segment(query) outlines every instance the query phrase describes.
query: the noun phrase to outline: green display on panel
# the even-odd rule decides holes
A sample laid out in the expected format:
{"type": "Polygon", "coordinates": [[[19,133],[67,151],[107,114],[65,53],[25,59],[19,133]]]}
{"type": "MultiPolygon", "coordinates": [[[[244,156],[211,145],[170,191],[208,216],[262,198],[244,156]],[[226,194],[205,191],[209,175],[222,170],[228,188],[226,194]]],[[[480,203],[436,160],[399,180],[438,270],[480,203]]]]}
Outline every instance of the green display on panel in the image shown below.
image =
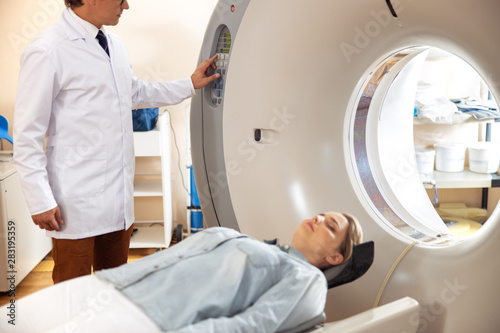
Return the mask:
{"type": "Polygon", "coordinates": [[[228,28],[224,27],[219,35],[216,51],[216,53],[229,53],[230,51],[232,39],[231,41],[231,35],[228,28]]]}
{"type": "Polygon", "coordinates": [[[216,42],[216,53],[218,57],[215,62],[216,68],[216,72],[221,76],[210,84],[210,99],[214,106],[222,105],[223,101],[224,90],[226,83],[226,77],[230,54],[231,49],[231,45],[232,39],[228,27],[224,27],[221,31],[217,37],[216,42]]]}

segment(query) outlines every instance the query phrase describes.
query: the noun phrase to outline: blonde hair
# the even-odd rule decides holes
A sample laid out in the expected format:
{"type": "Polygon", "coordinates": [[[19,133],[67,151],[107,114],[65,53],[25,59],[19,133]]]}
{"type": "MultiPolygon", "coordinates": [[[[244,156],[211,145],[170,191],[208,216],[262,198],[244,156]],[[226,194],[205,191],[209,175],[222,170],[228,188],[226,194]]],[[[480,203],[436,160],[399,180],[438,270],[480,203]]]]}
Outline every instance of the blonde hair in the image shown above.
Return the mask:
{"type": "Polygon", "coordinates": [[[349,260],[352,255],[354,245],[358,245],[362,242],[363,234],[361,226],[359,222],[353,215],[346,213],[341,213],[347,220],[349,224],[345,239],[340,246],[339,250],[343,257],[343,262],[349,260]]]}

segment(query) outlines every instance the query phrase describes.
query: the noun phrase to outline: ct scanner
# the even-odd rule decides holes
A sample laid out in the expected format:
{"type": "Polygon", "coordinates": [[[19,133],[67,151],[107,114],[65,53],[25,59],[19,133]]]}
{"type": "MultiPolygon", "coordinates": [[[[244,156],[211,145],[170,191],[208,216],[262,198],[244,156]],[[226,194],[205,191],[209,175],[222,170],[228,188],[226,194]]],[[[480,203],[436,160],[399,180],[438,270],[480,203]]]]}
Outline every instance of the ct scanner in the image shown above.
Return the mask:
{"type": "MultiPolygon", "coordinates": [[[[191,145],[196,185],[206,223],[234,228],[260,239],[279,237],[282,242],[290,241],[293,230],[300,221],[317,213],[332,210],[349,212],[357,216],[364,229],[364,239],[375,241],[375,260],[369,271],[358,280],[330,291],[325,311],[331,324],[321,328],[322,332],[334,332],[334,325],[372,308],[410,297],[418,302],[420,314],[413,312],[405,319],[414,332],[499,332],[500,318],[497,313],[500,306],[500,265],[495,258],[500,248],[500,213],[497,207],[486,225],[468,239],[456,239],[440,220],[427,197],[415,167],[412,128],[413,106],[419,71],[430,47],[437,47],[468,61],[487,83],[494,97],[500,97],[499,32],[500,1],[496,0],[378,0],[374,1],[276,0],[220,0],[209,23],[199,59],[206,59],[216,53],[220,55],[217,64],[222,78],[198,93],[191,102],[191,145]]],[[[372,332],[402,332],[395,323],[391,328],[372,332]]]]}

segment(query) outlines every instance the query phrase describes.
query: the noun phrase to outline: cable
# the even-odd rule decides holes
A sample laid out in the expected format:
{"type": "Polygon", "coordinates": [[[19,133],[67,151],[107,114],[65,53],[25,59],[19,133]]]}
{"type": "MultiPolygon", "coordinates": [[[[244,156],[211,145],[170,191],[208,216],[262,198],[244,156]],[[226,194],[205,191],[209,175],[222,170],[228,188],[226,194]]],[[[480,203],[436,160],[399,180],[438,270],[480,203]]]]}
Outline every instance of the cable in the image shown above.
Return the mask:
{"type": "Polygon", "coordinates": [[[416,242],[412,242],[414,243],[409,244],[396,260],[387,274],[380,288],[373,307],[374,308],[378,307],[378,305],[380,301],[380,299],[388,281],[392,275],[395,269],[403,258],[412,247],[418,243],[416,242]]]}
{"type": "MultiPolygon", "coordinates": [[[[175,131],[173,127],[173,123],[174,122],[170,121],[170,127],[172,131],[174,140],[174,145],[175,145],[178,157],[178,168],[180,173],[182,184],[189,197],[190,195],[190,193],[185,183],[183,173],[182,174],[181,161],[180,150],[178,146],[177,139],[175,131]]],[[[169,117],[170,115],[170,113],[167,109],[166,112],[169,113],[169,117]]]]}

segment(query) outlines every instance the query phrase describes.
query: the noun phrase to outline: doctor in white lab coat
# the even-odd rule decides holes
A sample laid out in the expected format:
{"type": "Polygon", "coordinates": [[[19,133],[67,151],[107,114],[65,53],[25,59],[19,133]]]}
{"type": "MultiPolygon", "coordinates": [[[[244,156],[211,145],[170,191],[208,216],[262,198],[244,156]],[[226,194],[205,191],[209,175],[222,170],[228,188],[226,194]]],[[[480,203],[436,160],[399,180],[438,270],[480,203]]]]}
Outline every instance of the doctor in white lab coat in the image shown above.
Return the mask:
{"type": "Polygon", "coordinates": [[[24,192],[34,223],[46,231],[53,240],[53,255],[55,263],[53,278],[55,283],[90,273],[92,265],[94,270],[115,267],[127,261],[130,236],[134,219],[133,198],[134,154],[131,109],[153,107],[176,104],[193,95],[196,90],[217,79],[218,75],[207,76],[208,67],[215,68],[214,57],[202,63],[190,78],[171,82],[147,83],[133,77],[127,50],[122,41],[115,35],[105,30],[103,25],[116,25],[124,9],[130,8],[126,0],[65,0],[67,6],[58,22],[36,37],[22,54],[14,121],[14,162],[21,179],[24,192]],[[96,37],[100,30],[106,38],[101,44],[96,37]]]}

